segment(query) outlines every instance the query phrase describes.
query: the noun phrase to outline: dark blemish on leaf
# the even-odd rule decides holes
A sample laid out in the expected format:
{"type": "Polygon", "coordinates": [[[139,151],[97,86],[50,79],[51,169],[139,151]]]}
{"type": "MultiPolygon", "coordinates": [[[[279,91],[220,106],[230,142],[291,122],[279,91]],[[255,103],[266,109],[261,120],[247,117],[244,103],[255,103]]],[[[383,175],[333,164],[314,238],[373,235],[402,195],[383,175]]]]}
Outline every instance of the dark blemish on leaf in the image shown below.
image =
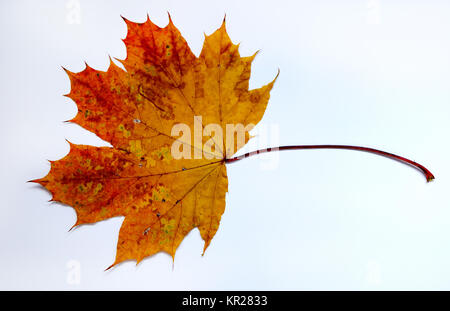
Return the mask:
{"type": "Polygon", "coordinates": [[[260,95],[257,93],[253,93],[252,95],[251,93],[250,100],[251,102],[255,103],[259,101],[260,99],[260,95]]]}
{"type": "Polygon", "coordinates": [[[166,202],[164,198],[162,200],[163,203],[166,202]]]}
{"type": "Polygon", "coordinates": [[[161,216],[159,212],[155,215],[158,217],[160,217],[161,216]]]}

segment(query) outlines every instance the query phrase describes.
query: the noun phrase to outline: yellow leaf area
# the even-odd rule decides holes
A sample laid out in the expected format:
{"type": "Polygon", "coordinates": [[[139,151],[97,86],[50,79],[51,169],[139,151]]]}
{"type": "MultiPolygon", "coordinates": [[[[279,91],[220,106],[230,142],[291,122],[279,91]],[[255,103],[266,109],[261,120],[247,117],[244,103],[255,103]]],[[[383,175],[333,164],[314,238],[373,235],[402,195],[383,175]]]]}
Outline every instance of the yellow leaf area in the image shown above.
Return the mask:
{"type": "MultiPolygon", "coordinates": [[[[47,176],[33,181],[42,185],[52,193],[52,200],[72,206],[77,214],[76,226],[88,223],[93,223],[117,216],[125,216],[120,230],[116,256],[113,265],[126,260],[135,260],[139,263],[144,258],[162,251],[174,256],[177,248],[184,238],[192,229],[197,227],[205,244],[205,251],[218,229],[225,206],[225,196],[228,186],[224,149],[229,150],[234,146],[223,147],[227,142],[217,142],[210,152],[213,157],[197,159],[175,159],[171,153],[172,144],[180,138],[171,136],[172,127],[180,123],[187,124],[194,134],[194,118],[201,116],[203,125],[214,123],[219,124],[225,131],[225,124],[257,124],[263,116],[274,81],[258,89],[248,90],[251,66],[254,56],[240,57],[238,46],[232,43],[225,29],[225,23],[211,35],[206,36],[200,57],[194,55],[169,16],[169,24],[162,29],[148,20],[142,24],[125,20],[129,31],[124,41],[127,52],[126,60],[120,60],[126,71],[111,62],[106,72],[96,70],[87,66],[82,72],[73,73],[66,70],[71,82],[71,91],[67,96],[77,103],[78,113],[71,121],[94,133],[104,140],[110,142],[113,147],[100,147],[70,144],[70,153],[60,160],[51,162],[51,169],[47,176]]],[[[185,141],[185,146],[194,154],[195,149],[203,147],[185,141]]],[[[203,144],[213,137],[206,136],[201,138],[203,144]]],[[[250,138],[246,134],[245,143],[250,138]]]]}

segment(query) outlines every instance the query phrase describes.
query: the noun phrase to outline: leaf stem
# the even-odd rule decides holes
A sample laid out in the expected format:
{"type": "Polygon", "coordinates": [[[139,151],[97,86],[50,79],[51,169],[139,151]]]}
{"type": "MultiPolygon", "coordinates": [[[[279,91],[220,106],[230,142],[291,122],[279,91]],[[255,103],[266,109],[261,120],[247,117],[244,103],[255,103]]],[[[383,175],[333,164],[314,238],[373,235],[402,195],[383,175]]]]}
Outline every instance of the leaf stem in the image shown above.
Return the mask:
{"type": "Polygon", "coordinates": [[[291,145],[289,146],[283,146],[261,149],[243,154],[243,155],[230,158],[225,160],[225,163],[231,163],[236,162],[242,159],[247,158],[259,154],[277,151],[292,150],[315,149],[338,149],[353,150],[367,152],[372,153],[392,159],[403,163],[411,166],[421,171],[424,175],[428,183],[434,179],[434,175],[426,168],[422,165],[416,162],[400,156],[373,148],[356,146],[344,145],[291,145]]]}

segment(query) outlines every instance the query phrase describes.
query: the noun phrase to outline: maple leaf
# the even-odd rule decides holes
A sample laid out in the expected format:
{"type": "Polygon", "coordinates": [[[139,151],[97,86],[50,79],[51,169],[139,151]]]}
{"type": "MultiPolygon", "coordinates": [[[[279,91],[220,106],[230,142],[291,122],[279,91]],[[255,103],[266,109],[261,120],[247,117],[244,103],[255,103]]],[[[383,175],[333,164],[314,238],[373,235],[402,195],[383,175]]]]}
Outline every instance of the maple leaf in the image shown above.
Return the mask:
{"type": "Polygon", "coordinates": [[[225,131],[226,135],[213,135],[228,129],[228,125],[256,125],[263,117],[275,80],[258,89],[248,90],[252,62],[255,56],[241,57],[237,46],[232,43],[225,29],[225,19],[219,29],[205,39],[200,56],[196,57],[169,17],[169,24],[162,29],[148,20],[144,23],[134,23],[124,18],[129,31],[124,41],[127,51],[126,60],[119,60],[126,70],[121,69],[110,58],[110,66],[106,72],[96,70],[87,66],[82,72],[73,73],[65,69],[71,81],[71,91],[67,96],[75,101],[79,112],[70,122],[76,123],[112,144],[112,148],[70,144],[70,153],[59,161],[51,161],[51,170],[45,177],[31,181],[42,185],[52,193],[52,200],[72,206],[76,210],[77,220],[73,227],[88,223],[93,223],[117,216],[125,216],[120,230],[115,262],[110,267],[126,260],[140,260],[161,251],[168,253],[174,258],[177,247],[192,229],[198,228],[204,243],[204,253],[218,229],[224,209],[228,184],[226,165],[257,154],[275,151],[309,149],[343,149],[369,152],[402,162],[421,170],[428,182],[434,179],[433,174],[421,164],[400,156],[373,148],[347,145],[306,145],[284,146],[253,151],[238,157],[232,156],[251,139],[246,126],[240,140],[234,138],[235,132],[225,131]],[[195,135],[193,144],[190,136],[173,135],[178,125],[182,125],[195,135]],[[183,157],[174,156],[174,147],[183,149],[183,157]],[[215,130],[208,127],[216,124],[215,130]]]}
{"type": "MultiPolygon", "coordinates": [[[[70,144],[70,153],[59,161],[51,161],[51,169],[47,176],[33,181],[42,185],[52,193],[52,200],[72,206],[76,210],[77,219],[74,226],[101,221],[112,217],[125,216],[120,231],[114,265],[123,261],[133,259],[138,263],[144,258],[162,251],[174,256],[177,248],[185,236],[193,229],[197,227],[204,242],[204,252],[217,231],[225,206],[225,196],[228,185],[225,161],[240,147],[236,141],[228,142],[223,136],[223,142],[217,142],[210,136],[202,137],[202,145],[212,139],[214,143],[209,159],[175,159],[171,153],[171,145],[178,139],[170,134],[175,124],[186,124],[194,131],[196,118],[201,116],[203,124],[218,124],[225,129],[226,124],[257,124],[263,116],[275,80],[259,89],[249,90],[250,67],[255,56],[241,57],[238,51],[238,45],[232,43],[226,31],[224,20],[220,28],[205,38],[199,58],[195,56],[169,16],[169,24],[162,29],[148,19],[143,23],[134,23],[124,18],[129,30],[124,41],[128,55],[125,60],[119,60],[127,71],[121,69],[110,58],[110,66],[106,72],[96,70],[86,65],[86,69],[78,73],[73,73],[65,69],[71,81],[71,90],[68,96],[78,105],[78,113],[70,122],[78,124],[111,144],[113,148],[70,144]]],[[[197,151],[198,146],[184,142],[193,154],[197,151]]],[[[244,144],[250,138],[246,132],[244,144]]]]}

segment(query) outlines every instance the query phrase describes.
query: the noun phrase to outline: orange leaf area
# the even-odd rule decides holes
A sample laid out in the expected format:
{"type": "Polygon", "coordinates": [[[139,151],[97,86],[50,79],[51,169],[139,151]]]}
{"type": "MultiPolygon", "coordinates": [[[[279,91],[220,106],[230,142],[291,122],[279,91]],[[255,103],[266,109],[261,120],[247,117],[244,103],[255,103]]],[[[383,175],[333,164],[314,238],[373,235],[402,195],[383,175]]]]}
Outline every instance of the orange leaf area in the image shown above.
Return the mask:
{"type": "MultiPolygon", "coordinates": [[[[71,91],[67,96],[77,104],[78,114],[70,120],[111,143],[112,148],[70,144],[70,154],[57,161],[51,161],[51,169],[47,176],[33,181],[42,185],[52,193],[52,200],[72,206],[77,214],[76,226],[119,216],[125,217],[121,226],[114,265],[125,260],[140,260],[163,250],[174,257],[177,248],[185,236],[194,228],[198,228],[207,248],[219,227],[220,220],[225,208],[225,197],[228,187],[225,159],[235,153],[241,146],[223,137],[223,141],[218,141],[210,135],[202,136],[200,146],[185,140],[181,143],[193,155],[209,140],[215,143],[209,152],[203,151],[200,158],[175,158],[171,152],[173,143],[181,141],[172,135],[172,128],[177,124],[186,124],[194,133],[195,119],[201,117],[201,129],[205,128],[203,124],[219,124],[224,130],[227,124],[257,124],[264,114],[275,79],[259,89],[248,90],[251,64],[255,56],[241,57],[237,46],[232,43],[225,29],[225,23],[211,35],[206,36],[200,56],[195,56],[169,17],[169,24],[162,29],[151,22],[137,23],[125,20],[129,31],[124,41],[127,52],[126,60],[120,60],[126,71],[111,61],[106,73],[87,66],[82,72],[74,73],[66,70],[71,82],[71,91]]],[[[244,143],[251,139],[246,133],[244,143]]]]}

